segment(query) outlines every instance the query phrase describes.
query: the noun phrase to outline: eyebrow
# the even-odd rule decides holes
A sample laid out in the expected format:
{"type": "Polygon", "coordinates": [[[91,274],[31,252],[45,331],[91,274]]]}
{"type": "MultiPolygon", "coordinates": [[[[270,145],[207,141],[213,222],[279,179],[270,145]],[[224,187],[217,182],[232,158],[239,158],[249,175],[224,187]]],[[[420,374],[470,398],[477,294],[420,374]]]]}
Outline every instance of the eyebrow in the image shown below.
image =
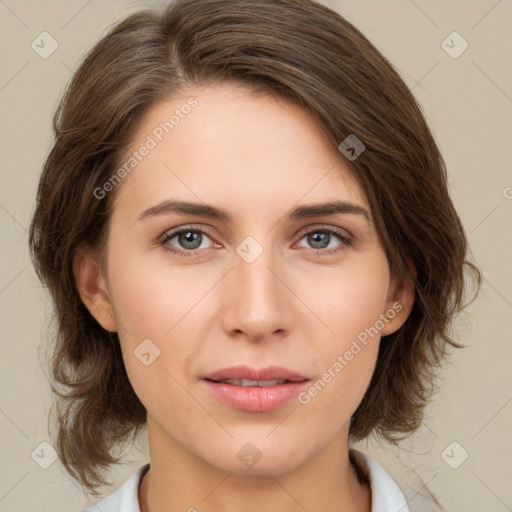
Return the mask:
{"type": "MultiPolygon", "coordinates": [[[[166,214],[179,213],[206,217],[223,221],[231,222],[231,216],[228,211],[211,205],[184,201],[172,199],[168,199],[143,211],[138,217],[138,221],[148,218],[166,214]]],[[[288,220],[298,220],[307,218],[331,215],[340,213],[345,214],[355,214],[363,216],[370,224],[371,220],[368,210],[357,204],[344,201],[330,201],[330,202],[305,205],[300,206],[289,212],[287,216],[288,220]]]]}

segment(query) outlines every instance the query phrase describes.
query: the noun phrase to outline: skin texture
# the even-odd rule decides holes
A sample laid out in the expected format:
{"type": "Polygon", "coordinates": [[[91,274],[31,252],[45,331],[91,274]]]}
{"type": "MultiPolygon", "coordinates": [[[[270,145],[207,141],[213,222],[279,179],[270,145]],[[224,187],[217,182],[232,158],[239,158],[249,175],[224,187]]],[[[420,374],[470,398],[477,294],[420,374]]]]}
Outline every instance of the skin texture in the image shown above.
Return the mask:
{"type": "Polygon", "coordinates": [[[335,510],[370,512],[371,502],[370,487],[359,484],[348,459],[348,425],[369,384],[376,361],[380,336],[376,336],[305,406],[296,399],[271,412],[246,412],[231,408],[212,396],[201,381],[203,374],[240,363],[259,368],[276,363],[316,380],[347,351],[359,333],[371,326],[397,302],[403,307],[382,329],[382,337],[398,329],[407,318],[413,302],[412,291],[394,285],[374,225],[359,214],[339,213],[290,221],[285,216],[297,206],[342,199],[371,211],[343,156],[325,140],[321,130],[310,115],[292,104],[266,96],[251,96],[242,89],[226,84],[190,90],[154,107],[144,119],[133,140],[132,151],[142,146],[154,129],[192,96],[199,102],[118,185],[103,266],[95,253],[81,250],[75,258],[75,274],[83,301],[104,329],[118,332],[129,380],[147,412],[151,466],[138,492],[142,512],[197,510],[201,512],[335,510]],[[140,213],[170,198],[209,204],[228,210],[233,219],[229,221],[171,212],[138,220],[140,213]],[[171,254],[164,245],[186,252],[192,240],[176,237],[164,243],[161,236],[182,225],[204,231],[200,247],[193,256],[171,254]],[[146,367],[133,352],[147,338],[159,348],[160,356],[146,367]],[[250,264],[235,249],[250,235],[264,251],[250,264]],[[254,466],[246,467],[236,454],[250,441],[262,456],[254,466]],[[336,228],[353,240],[349,246],[334,235],[326,235],[325,249],[307,233],[336,228]],[[331,249],[338,250],[326,256],[319,253],[331,249]]]}

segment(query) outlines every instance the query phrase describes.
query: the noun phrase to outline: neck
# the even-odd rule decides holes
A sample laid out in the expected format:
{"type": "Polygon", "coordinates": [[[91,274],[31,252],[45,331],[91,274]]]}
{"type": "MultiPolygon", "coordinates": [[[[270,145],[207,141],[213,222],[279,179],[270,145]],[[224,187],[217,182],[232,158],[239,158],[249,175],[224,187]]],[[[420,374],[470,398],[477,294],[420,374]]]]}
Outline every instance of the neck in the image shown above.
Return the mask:
{"type": "Polygon", "coordinates": [[[139,504],[141,512],[155,512],[161,510],[172,512],[184,511],[197,512],[258,512],[265,510],[296,512],[318,512],[333,509],[349,512],[371,512],[371,492],[368,480],[364,478],[364,472],[356,471],[355,462],[349,459],[348,444],[341,435],[305,463],[291,471],[277,475],[269,474],[247,475],[224,471],[211,465],[188,452],[176,440],[171,440],[158,428],[148,429],[149,434],[151,465],[142,480],[139,490],[139,504]],[[361,481],[356,477],[359,472],[361,481]]]}

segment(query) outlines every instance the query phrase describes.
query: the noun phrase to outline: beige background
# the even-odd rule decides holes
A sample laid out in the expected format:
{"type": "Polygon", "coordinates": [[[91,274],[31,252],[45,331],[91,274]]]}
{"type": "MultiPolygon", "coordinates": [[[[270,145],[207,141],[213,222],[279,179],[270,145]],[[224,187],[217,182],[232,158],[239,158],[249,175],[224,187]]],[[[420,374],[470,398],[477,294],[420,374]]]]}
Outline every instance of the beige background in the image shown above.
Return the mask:
{"type": "MultiPolygon", "coordinates": [[[[441,390],[427,410],[424,427],[397,450],[373,441],[358,447],[374,456],[403,487],[412,512],[422,511],[419,476],[449,512],[503,512],[512,510],[512,404],[510,319],[512,315],[511,241],[512,179],[512,73],[512,1],[432,1],[428,0],[358,1],[325,1],[357,26],[395,65],[422,105],[447,161],[453,198],[465,226],[475,258],[486,277],[480,297],[457,322],[456,340],[469,346],[453,353],[452,363],[443,369],[441,390]],[[457,60],[450,57],[440,44],[453,31],[458,31],[470,46],[457,60]],[[453,441],[459,443],[447,451],[453,466],[467,451],[469,458],[455,470],[448,465],[441,454],[453,441]]],[[[58,460],[44,470],[31,457],[32,452],[41,453],[40,442],[48,441],[47,415],[50,404],[49,384],[41,367],[50,303],[35,275],[28,257],[27,234],[40,169],[52,140],[51,117],[61,93],[81,55],[95,43],[108,26],[143,3],[131,1],[24,1],[0,0],[1,37],[0,102],[2,110],[1,135],[1,188],[0,197],[1,253],[0,292],[2,345],[0,415],[2,472],[0,480],[0,512],[72,512],[91,503],[65,473],[58,460]],[[31,49],[31,43],[42,31],[48,31],[60,46],[48,59],[43,59],[31,49]]],[[[127,463],[111,473],[118,486],[149,458],[144,441],[141,449],[127,453],[127,463]]]]}

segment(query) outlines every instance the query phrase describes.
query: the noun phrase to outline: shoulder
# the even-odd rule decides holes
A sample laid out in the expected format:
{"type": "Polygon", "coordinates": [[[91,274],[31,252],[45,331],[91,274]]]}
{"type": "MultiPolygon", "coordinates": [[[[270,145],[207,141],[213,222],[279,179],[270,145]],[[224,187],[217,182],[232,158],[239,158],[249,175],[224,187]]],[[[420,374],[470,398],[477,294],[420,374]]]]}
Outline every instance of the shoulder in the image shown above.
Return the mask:
{"type": "Polygon", "coordinates": [[[140,512],[140,509],[138,499],[138,489],[141,478],[149,468],[149,462],[141,467],[126,480],[118,490],[98,503],[87,508],[75,512],[98,512],[99,509],[103,512],[140,512]]]}
{"type": "Polygon", "coordinates": [[[372,498],[372,505],[371,512],[394,512],[399,509],[402,512],[411,512],[409,508],[405,497],[401,490],[391,477],[378,462],[368,455],[355,449],[349,449],[350,460],[357,465],[359,472],[364,474],[370,485],[372,498]]]}
{"type": "Polygon", "coordinates": [[[443,507],[424,481],[413,471],[408,468],[404,474],[409,475],[399,487],[387,472],[377,461],[367,454],[351,448],[349,454],[351,461],[355,467],[359,480],[366,480],[370,484],[372,496],[372,505],[371,512],[406,512],[448,512],[443,507]]]}

